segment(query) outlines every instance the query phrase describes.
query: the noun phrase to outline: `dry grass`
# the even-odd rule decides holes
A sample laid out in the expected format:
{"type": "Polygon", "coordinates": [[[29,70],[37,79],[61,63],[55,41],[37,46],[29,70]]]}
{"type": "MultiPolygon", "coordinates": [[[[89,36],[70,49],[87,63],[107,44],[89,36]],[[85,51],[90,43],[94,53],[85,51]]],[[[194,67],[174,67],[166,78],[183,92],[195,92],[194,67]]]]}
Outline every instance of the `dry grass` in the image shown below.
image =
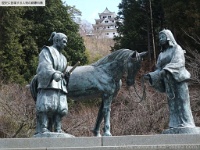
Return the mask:
{"type": "Polygon", "coordinates": [[[94,104],[89,106],[90,105],[84,105],[80,102],[77,102],[77,103],[73,105],[73,107],[69,110],[69,114],[64,118],[63,123],[63,127],[64,131],[71,134],[75,136],[91,136],[93,135],[91,131],[92,130],[95,123],[96,118],[98,111],[98,106],[94,104]]]}
{"type": "Polygon", "coordinates": [[[107,56],[105,55],[110,54],[111,46],[114,46],[114,41],[111,39],[97,39],[94,37],[89,37],[85,36],[83,37],[86,48],[86,50],[89,56],[89,63],[92,63],[96,61],[102,57],[107,56]]]}
{"type": "MultiPolygon", "coordinates": [[[[127,135],[150,134],[159,134],[164,129],[168,127],[168,107],[167,103],[166,96],[154,91],[146,82],[146,86],[147,98],[143,102],[137,103],[139,100],[133,88],[130,88],[130,94],[125,84],[119,92],[117,96],[113,101],[111,109],[111,133],[116,136],[121,135],[127,135]]],[[[0,91],[1,97],[0,104],[0,137],[31,137],[35,131],[35,106],[34,102],[26,88],[18,85],[8,85],[1,87],[0,91]]],[[[83,137],[88,136],[93,136],[91,130],[94,127],[99,107],[99,99],[94,102],[90,102],[89,104],[84,102],[77,102],[69,107],[69,112],[67,116],[63,120],[63,127],[64,131],[70,134],[83,137]]],[[[194,118],[197,126],[200,126],[200,95],[199,90],[199,86],[190,86],[191,106],[193,113],[194,118]]],[[[139,95],[142,95],[142,89],[139,78],[136,82],[137,91],[139,95]]]]}
{"type": "Polygon", "coordinates": [[[24,87],[20,85],[14,84],[10,84],[8,85],[1,85],[0,90],[0,123],[1,121],[0,128],[0,132],[5,133],[7,138],[8,137],[26,137],[32,135],[34,131],[33,130],[35,127],[35,105],[33,99],[31,98],[29,90],[24,87]]]}

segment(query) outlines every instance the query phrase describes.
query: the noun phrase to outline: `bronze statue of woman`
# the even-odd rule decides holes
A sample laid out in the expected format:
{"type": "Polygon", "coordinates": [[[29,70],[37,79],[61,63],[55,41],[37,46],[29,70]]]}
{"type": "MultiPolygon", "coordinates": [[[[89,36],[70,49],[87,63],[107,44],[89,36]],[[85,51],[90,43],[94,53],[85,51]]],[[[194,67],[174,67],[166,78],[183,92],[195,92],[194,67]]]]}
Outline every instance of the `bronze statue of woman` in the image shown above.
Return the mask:
{"type": "Polygon", "coordinates": [[[178,45],[171,31],[166,29],[159,32],[159,43],[161,47],[161,51],[158,57],[156,68],[156,70],[145,75],[145,79],[149,80],[150,84],[158,91],[166,93],[168,99],[169,111],[170,116],[169,117],[169,129],[162,132],[165,133],[171,133],[175,134],[182,133],[194,133],[199,132],[195,126],[195,125],[190,105],[190,100],[187,80],[190,79],[190,73],[186,70],[185,65],[185,58],[184,56],[185,50],[182,49],[180,45],[178,45]]]}

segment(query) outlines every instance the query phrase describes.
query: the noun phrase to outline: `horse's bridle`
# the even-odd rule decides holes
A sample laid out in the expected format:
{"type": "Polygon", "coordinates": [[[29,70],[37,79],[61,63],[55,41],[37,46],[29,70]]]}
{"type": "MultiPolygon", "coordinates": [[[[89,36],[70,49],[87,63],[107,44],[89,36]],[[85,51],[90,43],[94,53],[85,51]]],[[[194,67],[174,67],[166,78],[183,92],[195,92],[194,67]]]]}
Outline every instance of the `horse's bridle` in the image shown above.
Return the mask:
{"type": "MultiPolygon", "coordinates": [[[[136,87],[134,82],[133,86],[135,90],[136,95],[137,95],[140,100],[137,102],[135,103],[140,103],[144,100],[146,100],[146,93],[145,80],[143,76],[141,79],[141,80],[143,92],[142,96],[139,95],[136,88],[136,87]]],[[[136,58],[131,58],[135,60],[132,61],[135,61],[137,64],[140,60],[141,62],[142,57],[141,59],[140,56],[138,52],[136,50],[135,54],[136,52],[136,58]]],[[[132,95],[130,91],[131,90],[127,90],[129,91],[129,96],[130,94],[132,98],[132,95]]],[[[128,66],[128,61],[126,61],[126,62],[128,66]]]]}
{"type": "MultiPolygon", "coordinates": [[[[136,95],[137,95],[140,100],[141,101],[137,101],[136,103],[140,103],[144,100],[146,100],[146,91],[145,80],[143,76],[141,79],[141,80],[143,92],[142,96],[139,95],[136,88],[135,84],[133,84],[133,86],[135,90],[136,95]]],[[[130,96],[131,94],[129,89],[129,91],[130,96]]]]}

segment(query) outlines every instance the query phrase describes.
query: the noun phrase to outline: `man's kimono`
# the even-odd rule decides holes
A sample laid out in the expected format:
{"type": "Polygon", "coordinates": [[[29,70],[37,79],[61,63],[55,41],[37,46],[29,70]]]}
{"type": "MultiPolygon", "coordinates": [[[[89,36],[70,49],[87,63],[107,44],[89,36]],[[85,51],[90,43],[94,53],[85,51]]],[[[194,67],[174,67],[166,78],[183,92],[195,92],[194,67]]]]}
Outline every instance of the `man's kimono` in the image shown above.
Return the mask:
{"type": "Polygon", "coordinates": [[[66,79],[63,77],[60,81],[56,82],[53,77],[55,73],[59,73],[60,74],[64,73],[65,69],[67,65],[67,61],[65,57],[65,56],[52,46],[48,47],[49,46],[44,46],[39,56],[39,64],[37,69],[38,91],[36,105],[36,109],[38,113],[43,112],[50,114],[50,115],[56,112],[57,113],[61,113],[59,114],[64,115],[66,114],[68,109],[67,102],[67,95],[66,97],[67,92],[66,83],[66,79]]]}

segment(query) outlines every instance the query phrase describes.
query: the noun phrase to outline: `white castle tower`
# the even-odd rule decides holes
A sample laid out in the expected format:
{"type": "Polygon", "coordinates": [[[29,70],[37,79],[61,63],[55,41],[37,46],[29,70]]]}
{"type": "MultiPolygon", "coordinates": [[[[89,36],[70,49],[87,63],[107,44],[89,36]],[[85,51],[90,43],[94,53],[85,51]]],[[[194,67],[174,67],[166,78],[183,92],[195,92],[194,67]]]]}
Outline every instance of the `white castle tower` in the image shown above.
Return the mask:
{"type": "Polygon", "coordinates": [[[118,35],[116,28],[117,28],[116,24],[116,20],[115,19],[116,15],[115,12],[110,12],[106,6],[106,9],[101,13],[99,13],[99,18],[101,19],[95,19],[96,24],[93,24],[94,31],[94,35],[98,38],[113,38],[113,37],[118,35]]]}

